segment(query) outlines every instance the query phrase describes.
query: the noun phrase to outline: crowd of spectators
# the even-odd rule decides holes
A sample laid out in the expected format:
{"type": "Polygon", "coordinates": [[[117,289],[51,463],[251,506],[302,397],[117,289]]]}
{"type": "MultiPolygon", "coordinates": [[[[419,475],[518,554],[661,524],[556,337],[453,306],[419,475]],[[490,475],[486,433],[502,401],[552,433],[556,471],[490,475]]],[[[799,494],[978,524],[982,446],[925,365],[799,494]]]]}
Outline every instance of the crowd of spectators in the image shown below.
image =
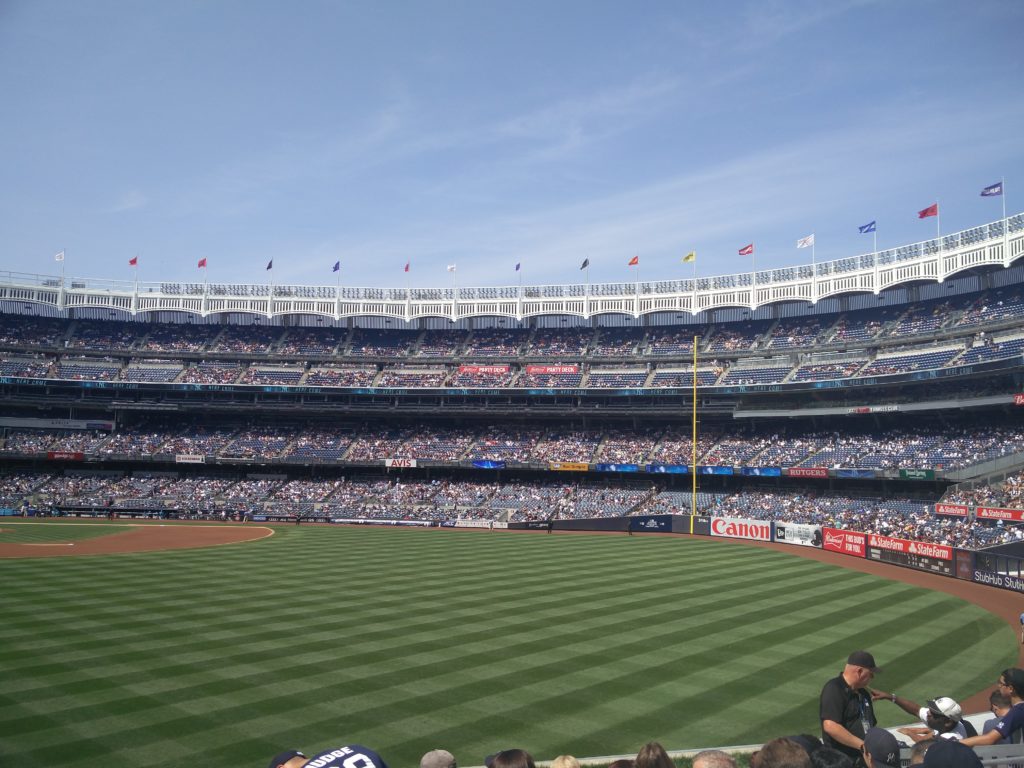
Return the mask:
{"type": "MultiPolygon", "coordinates": [[[[377,478],[331,479],[287,479],[283,476],[247,477],[179,477],[174,473],[71,472],[64,474],[23,471],[0,475],[0,497],[5,505],[15,509],[25,502],[40,508],[178,510],[191,515],[253,514],[337,516],[438,521],[470,518],[509,522],[627,516],[633,514],[690,514],[691,493],[645,486],[604,482],[525,481],[487,482],[477,480],[377,478]]],[[[697,514],[832,527],[971,549],[1024,540],[1024,525],[936,515],[928,502],[826,494],[815,491],[750,489],[733,492],[699,492],[697,514]]]]}

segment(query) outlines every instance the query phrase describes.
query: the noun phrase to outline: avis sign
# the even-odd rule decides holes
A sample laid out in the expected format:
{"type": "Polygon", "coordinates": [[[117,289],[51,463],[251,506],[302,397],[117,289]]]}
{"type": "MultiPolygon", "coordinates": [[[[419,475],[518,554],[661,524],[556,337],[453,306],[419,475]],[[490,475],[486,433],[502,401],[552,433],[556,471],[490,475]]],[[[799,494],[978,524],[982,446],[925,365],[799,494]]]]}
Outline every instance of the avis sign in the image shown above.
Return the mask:
{"type": "Polygon", "coordinates": [[[412,458],[386,458],[384,461],[386,467],[391,468],[411,468],[417,466],[417,460],[412,458]]]}

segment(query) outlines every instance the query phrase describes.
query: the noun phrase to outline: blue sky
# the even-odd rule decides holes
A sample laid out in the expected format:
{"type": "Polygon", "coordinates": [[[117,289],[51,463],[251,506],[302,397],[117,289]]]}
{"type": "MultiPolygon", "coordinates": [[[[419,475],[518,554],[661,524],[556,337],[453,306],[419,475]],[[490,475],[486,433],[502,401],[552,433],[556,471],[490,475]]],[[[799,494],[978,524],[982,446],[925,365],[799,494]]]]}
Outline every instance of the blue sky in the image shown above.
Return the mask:
{"type": "Polygon", "coordinates": [[[696,248],[698,275],[748,271],[752,261],[736,251],[754,241],[757,269],[809,262],[811,252],[794,248],[796,239],[815,232],[819,262],[871,250],[871,238],[856,227],[877,218],[880,249],[934,237],[936,219],[918,220],[915,212],[938,200],[943,233],[999,219],[1001,200],[980,198],[979,189],[1005,176],[1008,212],[1024,211],[1024,4],[1017,0],[661,2],[445,0],[436,2],[1,0],[0,5],[0,138],[4,152],[0,207],[0,269],[57,274],[53,254],[66,248],[68,276],[132,279],[128,258],[139,255],[138,280],[202,280],[196,261],[206,256],[210,281],[266,282],[271,258],[274,283],[334,285],[331,266],[340,259],[344,285],[450,286],[446,265],[455,263],[459,285],[515,285],[517,261],[525,283],[578,283],[582,259],[591,259],[591,282],[690,277],[681,256],[696,248]],[[639,273],[625,264],[639,254],[639,273]]]}

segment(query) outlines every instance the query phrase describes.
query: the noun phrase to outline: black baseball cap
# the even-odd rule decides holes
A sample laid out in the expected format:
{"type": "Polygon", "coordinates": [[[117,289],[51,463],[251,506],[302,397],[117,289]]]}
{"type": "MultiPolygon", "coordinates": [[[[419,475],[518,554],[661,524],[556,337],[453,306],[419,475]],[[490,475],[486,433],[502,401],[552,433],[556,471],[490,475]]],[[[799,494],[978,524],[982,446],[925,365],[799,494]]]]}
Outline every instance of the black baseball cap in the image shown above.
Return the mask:
{"type": "Polygon", "coordinates": [[[881,668],[877,667],[873,655],[866,651],[860,650],[850,654],[847,661],[848,664],[867,668],[876,673],[882,672],[881,668]]]}
{"type": "Polygon", "coordinates": [[[269,764],[269,768],[277,768],[281,765],[296,757],[306,757],[306,755],[300,751],[296,750],[287,750],[273,757],[269,764]]]}

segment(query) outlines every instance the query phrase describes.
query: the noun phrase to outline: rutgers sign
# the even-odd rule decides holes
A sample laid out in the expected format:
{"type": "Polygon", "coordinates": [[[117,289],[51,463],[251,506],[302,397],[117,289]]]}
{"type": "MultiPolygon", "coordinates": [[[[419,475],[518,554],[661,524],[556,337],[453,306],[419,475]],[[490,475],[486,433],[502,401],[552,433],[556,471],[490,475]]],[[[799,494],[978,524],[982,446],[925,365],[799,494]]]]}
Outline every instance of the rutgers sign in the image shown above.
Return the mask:
{"type": "Polygon", "coordinates": [[[713,517],[711,521],[711,535],[716,536],[738,538],[763,541],[771,541],[771,524],[763,521],[713,517]]]}

